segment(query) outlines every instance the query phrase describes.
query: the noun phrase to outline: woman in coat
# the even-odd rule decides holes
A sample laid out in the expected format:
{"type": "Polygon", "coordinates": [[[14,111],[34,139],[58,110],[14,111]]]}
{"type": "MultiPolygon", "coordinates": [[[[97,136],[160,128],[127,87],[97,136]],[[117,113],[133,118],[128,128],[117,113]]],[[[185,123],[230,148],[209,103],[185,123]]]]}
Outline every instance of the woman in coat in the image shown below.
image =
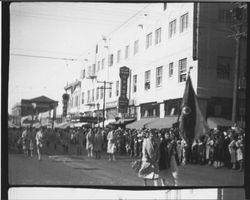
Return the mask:
{"type": "Polygon", "coordinates": [[[115,160],[116,145],[116,141],[115,132],[114,130],[110,130],[108,133],[107,138],[108,143],[107,146],[107,152],[109,155],[109,160],[112,161],[110,160],[115,160]]]}
{"type": "Polygon", "coordinates": [[[96,154],[95,158],[97,159],[100,159],[101,157],[101,152],[102,148],[103,140],[102,134],[100,129],[99,127],[95,135],[94,142],[94,146],[95,156],[96,154]]]}
{"type": "Polygon", "coordinates": [[[94,137],[92,129],[89,129],[89,130],[86,136],[86,149],[88,153],[88,157],[93,157],[93,153],[94,141],[94,137]]]}
{"type": "Polygon", "coordinates": [[[230,136],[231,141],[228,147],[231,158],[231,161],[232,169],[236,169],[236,141],[237,137],[233,135],[230,136]]]}
{"type": "Polygon", "coordinates": [[[37,149],[38,159],[41,160],[41,152],[43,145],[43,129],[44,128],[40,127],[36,134],[35,140],[36,138],[36,143],[37,149]]]}
{"type": "Polygon", "coordinates": [[[162,135],[160,146],[160,150],[159,165],[159,177],[161,180],[162,187],[166,185],[165,182],[166,179],[169,179],[172,185],[177,186],[178,169],[177,165],[179,165],[179,162],[177,152],[177,145],[174,139],[173,135],[169,135],[169,133],[164,134],[166,135],[162,135]]]}
{"type": "Polygon", "coordinates": [[[150,131],[149,133],[149,137],[148,138],[144,140],[142,148],[142,162],[141,167],[138,173],[138,176],[144,180],[144,186],[147,186],[147,180],[153,180],[155,186],[159,185],[158,184],[157,181],[159,177],[159,168],[158,164],[159,156],[159,149],[160,143],[154,132],[150,131]]]}

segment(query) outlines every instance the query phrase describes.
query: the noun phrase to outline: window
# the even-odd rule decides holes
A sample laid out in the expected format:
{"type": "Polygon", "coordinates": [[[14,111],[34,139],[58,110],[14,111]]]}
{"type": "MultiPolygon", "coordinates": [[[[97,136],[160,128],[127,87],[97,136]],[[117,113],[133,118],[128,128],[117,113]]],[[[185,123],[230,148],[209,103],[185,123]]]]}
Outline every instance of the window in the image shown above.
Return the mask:
{"type": "Polygon", "coordinates": [[[96,88],[96,100],[100,99],[99,98],[99,90],[100,89],[96,88]]]}
{"type": "Polygon", "coordinates": [[[91,73],[91,66],[88,66],[88,75],[92,74],[91,73]]]}
{"type": "Polygon", "coordinates": [[[139,47],[139,40],[136,40],[134,43],[134,54],[138,53],[139,47]]]}
{"type": "Polygon", "coordinates": [[[181,105],[182,99],[176,99],[172,100],[169,100],[165,101],[165,109],[164,107],[165,112],[165,116],[175,116],[179,114],[179,112],[181,105]]]}
{"type": "Polygon", "coordinates": [[[84,104],[84,92],[82,92],[82,104],[84,104]]]}
{"type": "Polygon", "coordinates": [[[112,98],[112,84],[110,82],[109,86],[110,90],[109,88],[109,98],[112,98]]]}
{"type": "Polygon", "coordinates": [[[169,37],[171,38],[176,32],[176,20],[174,20],[170,22],[169,25],[169,37]]]}
{"type": "Polygon", "coordinates": [[[133,75],[133,92],[137,92],[137,75],[133,75]]]}
{"type": "Polygon", "coordinates": [[[128,44],[125,48],[125,59],[129,57],[129,46],[128,44]]]}
{"type": "Polygon", "coordinates": [[[187,59],[185,58],[186,59],[179,60],[179,82],[184,82],[186,81],[187,67],[187,59]]]}
{"type": "Polygon", "coordinates": [[[180,32],[181,32],[185,31],[188,27],[188,13],[185,14],[180,17],[180,32]]]}
{"type": "Polygon", "coordinates": [[[159,44],[161,41],[161,28],[160,28],[156,30],[155,33],[155,44],[159,44]]]}
{"type": "Polygon", "coordinates": [[[145,72],[145,90],[149,90],[150,88],[150,70],[149,70],[145,72]]]}
{"type": "Polygon", "coordinates": [[[162,83],[162,75],[163,67],[161,66],[159,67],[157,67],[156,70],[156,87],[160,87],[162,83]]]}
{"type": "Polygon", "coordinates": [[[116,81],[116,96],[119,96],[119,81],[116,81]]]}
{"type": "Polygon", "coordinates": [[[104,57],[102,60],[102,69],[104,69],[105,61],[104,57]]]}
{"type": "Polygon", "coordinates": [[[219,79],[226,80],[230,80],[230,64],[232,59],[229,57],[225,57],[219,56],[217,62],[217,78],[219,79]]]}
{"type": "Polygon", "coordinates": [[[231,15],[230,10],[219,9],[218,18],[219,18],[219,22],[222,23],[231,23],[233,22],[232,13],[231,15]]]}
{"type": "Polygon", "coordinates": [[[82,72],[81,73],[80,78],[83,79],[85,78],[85,69],[80,71],[82,72]]]}
{"type": "Polygon", "coordinates": [[[103,99],[104,95],[104,89],[102,87],[100,90],[100,99],[103,99]]]}
{"type": "Polygon", "coordinates": [[[173,75],[173,62],[171,63],[169,63],[169,77],[172,77],[173,75]]]}
{"type": "Polygon", "coordinates": [[[92,66],[92,74],[94,75],[96,71],[96,65],[94,63],[92,66]]]}
{"type": "Polygon", "coordinates": [[[78,105],[78,95],[76,95],[75,98],[75,107],[79,106],[78,105]]]}
{"type": "Polygon", "coordinates": [[[113,54],[110,54],[108,60],[108,61],[109,64],[107,65],[112,66],[113,64],[113,54]]]}
{"type": "Polygon", "coordinates": [[[121,62],[120,61],[121,55],[121,50],[118,50],[117,53],[117,63],[121,62]]]}
{"type": "Polygon", "coordinates": [[[95,93],[94,89],[92,89],[92,103],[94,101],[94,97],[95,93]]]}
{"type": "Polygon", "coordinates": [[[146,35],[146,48],[149,48],[152,44],[152,33],[150,33],[146,35]]]}
{"type": "Polygon", "coordinates": [[[87,103],[91,102],[90,101],[90,90],[88,90],[87,95],[88,95],[87,98],[87,103]]]}
{"type": "Polygon", "coordinates": [[[100,61],[98,61],[97,66],[97,72],[101,71],[100,70],[100,61]]]}

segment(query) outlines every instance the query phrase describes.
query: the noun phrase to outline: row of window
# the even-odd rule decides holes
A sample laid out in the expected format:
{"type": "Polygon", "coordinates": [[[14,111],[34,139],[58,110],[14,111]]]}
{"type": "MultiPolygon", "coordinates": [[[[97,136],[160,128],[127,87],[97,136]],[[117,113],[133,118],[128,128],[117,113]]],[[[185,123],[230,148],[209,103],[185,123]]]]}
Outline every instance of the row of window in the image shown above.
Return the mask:
{"type": "MultiPolygon", "coordinates": [[[[218,79],[223,80],[230,80],[230,73],[232,58],[230,57],[218,56],[217,59],[217,69],[216,74],[218,79]]],[[[178,61],[178,80],[180,83],[186,81],[187,71],[187,58],[185,58],[178,61]]],[[[156,68],[156,87],[161,87],[163,78],[163,66],[160,66],[156,68]]],[[[144,81],[145,79],[144,85],[144,89],[148,91],[151,87],[151,70],[147,70],[146,72],[145,70],[144,81]]],[[[132,78],[132,92],[136,93],[137,91],[137,76],[135,73],[132,78]]],[[[87,103],[93,102],[95,99],[95,92],[93,88],[92,93],[92,97],[91,95],[91,91],[89,90],[87,94],[87,103]]],[[[174,71],[174,64],[172,61],[168,66],[168,75],[170,79],[173,75],[174,71]]],[[[103,89],[96,89],[96,100],[98,100],[100,95],[100,99],[103,99],[103,89]]],[[[119,96],[119,92],[120,86],[119,81],[116,81],[116,96],[119,96]]],[[[109,98],[112,98],[112,89],[109,89],[109,98]]],[[[84,91],[82,94],[82,104],[84,104],[84,91]]],[[[78,99],[76,99],[75,103],[77,106],[78,99]]],[[[112,88],[112,84],[110,84],[109,87],[112,88]]]]}
{"type": "MultiPolygon", "coordinates": [[[[88,69],[88,74],[94,74],[105,68],[105,58],[101,59],[102,60],[97,61],[97,66],[94,64],[89,66],[88,69]]],[[[181,33],[188,29],[188,12],[180,17],[180,31],[181,33]]],[[[157,45],[161,43],[162,39],[162,28],[160,27],[154,31],[154,44],[157,45]]],[[[169,38],[172,38],[176,33],[176,26],[177,20],[175,19],[169,23],[169,38]]],[[[151,32],[146,35],[146,49],[153,45],[153,33],[151,32]]],[[[127,59],[130,57],[130,45],[126,45],[124,51],[124,58],[127,59]]],[[[134,41],[134,45],[133,54],[136,55],[139,51],[139,40],[135,40],[137,41],[134,41]]],[[[114,62],[114,54],[110,54],[108,57],[108,66],[113,66],[114,62]]],[[[118,50],[116,54],[116,63],[119,63],[121,60],[121,50],[118,50]]],[[[82,73],[83,73],[80,77],[85,78],[85,69],[82,73]]]]}

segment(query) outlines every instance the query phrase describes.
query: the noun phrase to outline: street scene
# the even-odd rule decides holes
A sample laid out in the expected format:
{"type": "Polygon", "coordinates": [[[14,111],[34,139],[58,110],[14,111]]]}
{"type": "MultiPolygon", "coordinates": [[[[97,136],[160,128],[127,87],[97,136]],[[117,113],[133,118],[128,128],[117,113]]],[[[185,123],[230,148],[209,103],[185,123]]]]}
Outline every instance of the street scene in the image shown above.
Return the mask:
{"type": "MultiPolygon", "coordinates": [[[[10,5],[10,52],[8,114],[8,178],[11,185],[27,185],[131,186],[173,186],[178,188],[183,186],[202,187],[244,186],[245,164],[245,136],[247,45],[247,7],[245,3],[201,3],[197,2],[181,3],[49,3],[30,2],[26,3],[15,2],[10,5]]],[[[215,199],[226,199],[229,195],[222,195],[222,190],[216,191],[215,199]]],[[[184,194],[172,197],[176,199],[186,198],[184,194]]]]}

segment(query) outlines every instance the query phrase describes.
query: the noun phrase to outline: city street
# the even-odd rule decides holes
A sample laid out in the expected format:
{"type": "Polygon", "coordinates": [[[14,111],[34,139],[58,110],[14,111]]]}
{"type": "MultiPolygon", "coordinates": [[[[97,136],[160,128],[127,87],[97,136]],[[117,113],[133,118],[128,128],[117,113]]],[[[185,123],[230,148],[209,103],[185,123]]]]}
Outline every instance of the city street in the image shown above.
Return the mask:
{"type": "MultiPolygon", "coordinates": [[[[109,161],[107,155],[105,155],[99,160],[85,156],[61,155],[53,156],[44,155],[42,161],[39,161],[36,156],[34,157],[27,157],[21,154],[9,154],[9,183],[12,184],[47,185],[47,184],[54,185],[87,185],[122,186],[139,186],[143,185],[143,182],[131,168],[131,163],[133,159],[127,156],[118,156],[116,161],[109,161]]],[[[207,165],[187,165],[179,167],[179,186],[241,186],[244,182],[244,172],[241,172],[224,168],[216,169],[207,165]]]]}

